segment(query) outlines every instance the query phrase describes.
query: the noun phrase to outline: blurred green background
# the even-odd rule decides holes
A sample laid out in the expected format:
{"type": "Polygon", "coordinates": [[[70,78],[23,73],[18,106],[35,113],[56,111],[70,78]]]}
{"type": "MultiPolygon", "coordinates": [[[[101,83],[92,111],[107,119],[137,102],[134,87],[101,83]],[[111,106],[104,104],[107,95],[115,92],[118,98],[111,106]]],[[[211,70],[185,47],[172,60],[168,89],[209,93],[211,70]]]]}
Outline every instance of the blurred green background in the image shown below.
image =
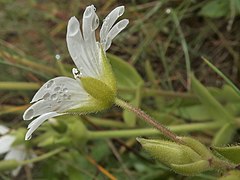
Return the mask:
{"type": "MultiPolygon", "coordinates": [[[[221,89],[226,82],[210,68],[201,57],[205,57],[230,79],[239,88],[240,66],[239,52],[240,48],[240,22],[239,18],[240,10],[240,0],[205,0],[201,1],[193,0],[163,0],[155,1],[141,0],[119,1],[112,0],[106,1],[101,0],[97,1],[65,0],[56,1],[36,0],[0,0],[0,97],[0,123],[14,129],[28,126],[22,120],[22,113],[27,108],[32,97],[41,84],[52,78],[63,74],[74,66],[67,50],[65,38],[67,22],[71,16],[75,16],[81,21],[83,12],[87,5],[94,4],[101,22],[111,10],[120,5],[125,5],[125,12],[122,18],[128,18],[130,22],[126,29],[116,38],[108,51],[110,60],[115,58],[112,54],[122,59],[128,69],[120,72],[118,60],[113,60],[113,69],[116,73],[119,84],[119,95],[125,99],[142,108],[166,125],[187,124],[193,122],[204,122],[212,118],[201,108],[206,105],[197,100],[195,96],[197,92],[191,92],[189,76],[190,72],[194,72],[197,78],[206,86],[213,86],[212,91],[228,111],[239,117],[239,97],[229,88],[221,89]],[[135,77],[128,74],[136,71],[140,74],[135,77]]],[[[120,139],[116,138],[109,140],[96,140],[89,143],[78,152],[78,148],[72,149],[58,157],[54,157],[35,165],[31,172],[28,168],[23,169],[16,179],[108,179],[105,173],[109,171],[112,176],[118,179],[191,179],[176,174],[154,160],[141,150],[140,146],[136,143],[134,138],[120,139]],[[104,167],[104,171],[99,170],[98,164],[104,167]]],[[[128,128],[147,127],[142,123],[136,123],[136,117],[114,107],[110,110],[93,116],[110,120],[121,122],[120,126],[106,127],[94,120],[85,122],[90,130],[95,130],[109,129],[128,128]]],[[[217,130],[206,132],[202,129],[202,133],[195,133],[190,134],[197,137],[207,144],[210,144],[217,130]]],[[[210,174],[194,177],[201,179],[215,179],[215,174],[210,174]]],[[[43,153],[46,149],[37,147],[33,147],[37,154],[43,153]]],[[[239,138],[236,134],[231,142],[238,142],[239,138]]],[[[9,177],[3,173],[0,178],[8,179],[9,177]]]]}

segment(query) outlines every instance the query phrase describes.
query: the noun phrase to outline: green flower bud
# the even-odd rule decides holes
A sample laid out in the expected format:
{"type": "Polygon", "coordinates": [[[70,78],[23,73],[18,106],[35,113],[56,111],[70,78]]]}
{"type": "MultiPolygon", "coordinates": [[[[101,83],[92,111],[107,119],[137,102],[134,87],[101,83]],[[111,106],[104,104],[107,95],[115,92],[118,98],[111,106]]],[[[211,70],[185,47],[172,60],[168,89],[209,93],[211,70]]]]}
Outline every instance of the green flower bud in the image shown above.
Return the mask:
{"type": "Polygon", "coordinates": [[[15,160],[3,160],[5,161],[0,161],[0,173],[2,171],[11,170],[17,168],[20,164],[15,160]]]}
{"type": "Polygon", "coordinates": [[[202,158],[207,159],[212,158],[213,156],[210,150],[204,145],[200,142],[195,139],[194,139],[190,137],[181,137],[181,139],[185,144],[187,146],[194,150],[195,152],[199,154],[202,158]]]}
{"type": "Polygon", "coordinates": [[[177,143],[163,140],[152,140],[140,138],[137,138],[137,139],[141,144],[146,151],[152,156],[161,162],[168,166],[171,166],[171,164],[175,164],[179,165],[188,164],[197,161],[201,160],[201,157],[194,151],[190,148],[186,146],[178,144],[177,143]]]}
{"type": "Polygon", "coordinates": [[[192,176],[200,173],[207,170],[211,170],[210,165],[209,167],[209,162],[206,160],[199,160],[201,161],[193,162],[193,163],[178,165],[180,164],[171,164],[170,166],[176,173],[181,174],[187,176],[192,176]]]}

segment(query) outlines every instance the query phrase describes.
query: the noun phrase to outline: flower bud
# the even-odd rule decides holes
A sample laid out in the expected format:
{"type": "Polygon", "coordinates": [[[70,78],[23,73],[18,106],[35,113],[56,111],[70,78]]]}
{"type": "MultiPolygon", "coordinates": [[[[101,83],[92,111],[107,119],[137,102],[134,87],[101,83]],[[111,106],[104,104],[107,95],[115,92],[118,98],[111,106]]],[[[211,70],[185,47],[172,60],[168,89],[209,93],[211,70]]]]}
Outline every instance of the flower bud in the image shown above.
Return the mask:
{"type": "Polygon", "coordinates": [[[139,138],[137,138],[138,142],[140,142],[144,149],[152,156],[161,162],[167,165],[167,166],[171,166],[171,164],[181,165],[190,163],[201,160],[201,157],[194,151],[190,148],[186,146],[178,144],[177,143],[163,140],[154,140],[139,138]]]}
{"type": "Polygon", "coordinates": [[[194,150],[195,152],[199,154],[202,158],[207,159],[211,158],[213,156],[209,149],[207,147],[197,140],[190,137],[181,137],[181,139],[185,144],[187,146],[194,150]]]}
{"type": "Polygon", "coordinates": [[[209,162],[206,160],[201,160],[191,163],[179,165],[180,164],[171,164],[170,166],[176,173],[188,176],[193,176],[207,170],[211,170],[210,165],[209,167],[209,162]]]}

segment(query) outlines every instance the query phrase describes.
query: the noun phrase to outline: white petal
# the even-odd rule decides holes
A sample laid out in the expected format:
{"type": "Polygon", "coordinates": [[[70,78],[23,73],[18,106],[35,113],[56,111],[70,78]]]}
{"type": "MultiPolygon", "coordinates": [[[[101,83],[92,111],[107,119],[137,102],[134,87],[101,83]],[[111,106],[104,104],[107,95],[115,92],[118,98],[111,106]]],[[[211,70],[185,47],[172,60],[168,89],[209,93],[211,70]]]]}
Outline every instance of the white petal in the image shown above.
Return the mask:
{"type": "Polygon", "coordinates": [[[82,75],[82,76],[99,77],[100,73],[101,73],[101,69],[99,65],[98,58],[97,44],[95,38],[95,30],[92,29],[97,27],[96,22],[95,24],[93,28],[92,23],[97,21],[95,20],[98,19],[97,16],[91,6],[90,6],[85,10],[90,9],[87,11],[85,11],[85,15],[83,18],[83,22],[86,24],[83,24],[84,34],[83,32],[84,39],[82,36],[80,29],[80,24],[76,18],[74,17],[71,18],[68,23],[67,34],[66,38],[67,44],[68,49],[71,56],[78,69],[79,69],[82,75]],[[90,17],[88,13],[89,10],[91,14],[90,17]]]}
{"type": "Polygon", "coordinates": [[[91,33],[94,32],[96,30],[99,24],[99,21],[97,16],[95,12],[95,8],[92,4],[91,6],[88,6],[84,12],[83,17],[83,36],[85,41],[95,37],[95,34],[91,33]]]}
{"type": "Polygon", "coordinates": [[[102,43],[106,42],[107,38],[107,35],[109,31],[118,18],[123,14],[125,9],[124,10],[124,6],[120,6],[116,8],[110,12],[104,20],[103,24],[100,31],[100,42],[102,43]]]}
{"type": "Polygon", "coordinates": [[[50,118],[62,115],[63,114],[61,114],[54,112],[50,112],[45,114],[44,114],[33,120],[28,126],[29,130],[27,132],[25,136],[25,140],[27,140],[31,139],[32,133],[45,121],[50,118]]]}
{"type": "Polygon", "coordinates": [[[84,91],[84,90],[79,82],[74,79],[66,77],[56,77],[46,82],[37,92],[34,96],[31,102],[32,103],[37,101],[43,99],[45,100],[50,99],[50,95],[54,94],[55,92],[59,92],[65,88],[71,88],[71,90],[76,91],[80,91],[80,92],[84,91]]]}
{"type": "Polygon", "coordinates": [[[88,104],[91,98],[88,93],[84,90],[80,81],[71,78],[63,77],[58,77],[49,81],[43,85],[35,95],[32,101],[37,101],[36,103],[31,106],[24,112],[23,117],[24,120],[30,120],[35,117],[49,112],[58,112],[60,113],[70,109],[73,109],[88,104]]]}
{"type": "Polygon", "coordinates": [[[10,135],[5,135],[1,137],[0,138],[0,154],[1,154],[5,153],[9,151],[13,142],[15,141],[15,137],[10,135]]]}
{"type": "Polygon", "coordinates": [[[1,125],[0,126],[0,135],[2,135],[6,134],[9,130],[9,128],[5,126],[1,125]]]}
{"type": "Polygon", "coordinates": [[[108,50],[110,48],[112,40],[116,37],[117,33],[118,34],[128,25],[129,21],[130,20],[124,19],[118,22],[118,23],[114,25],[112,29],[108,32],[107,36],[107,40],[104,47],[104,51],[108,50]]]}
{"type": "MultiPolygon", "coordinates": [[[[11,160],[22,161],[26,159],[26,150],[24,146],[18,146],[14,148],[11,148],[11,149],[7,154],[4,159],[5,160],[11,160]]],[[[21,166],[18,167],[11,172],[13,176],[17,176],[18,175],[21,168],[21,166]]]]}
{"type": "Polygon", "coordinates": [[[90,64],[93,69],[91,70],[96,74],[95,78],[97,78],[100,76],[101,72],[101,62],[99,62],[98,50],[98,46],[96,41],[95,32],[99,24],[99,19],[95,12],[96,8],[92,5],[90,6],[88,6],[84,12],[83,17],[83,35],[85,43],[85,47],[84,49],[86,54],[89,58],[88,60],[90,64]]]}

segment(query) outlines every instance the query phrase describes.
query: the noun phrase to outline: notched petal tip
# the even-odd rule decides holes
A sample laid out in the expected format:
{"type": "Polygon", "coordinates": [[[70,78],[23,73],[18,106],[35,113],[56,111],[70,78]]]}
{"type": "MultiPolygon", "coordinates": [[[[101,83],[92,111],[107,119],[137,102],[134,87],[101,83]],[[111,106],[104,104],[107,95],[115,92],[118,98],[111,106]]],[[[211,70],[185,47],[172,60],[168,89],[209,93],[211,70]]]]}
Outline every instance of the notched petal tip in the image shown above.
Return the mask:
{"type": "Polygon", "coordinates": [[[75,16],[71,17],[68,23],[67,32],[67,36],[70,37],[75,36],[78,32],[80,30],[80,26],[79,22],[75,16]]]}
{"type": "Polygon", "coordinates": [[[125,10],[125,7],[124,6],[120,6],[115,9],[118,11],[118,16],[122,16],[125,10]]]}
{"type": "Polygon", "coordinates": [[[25,136],[25,139],[26,141],[31,139],[32,137],[32,136],[29,132],[29,130],[25,136]]]}
{"type": "Polygon", "coordinates": [[[91,5],[87,7],[86,8],[84,12],[83,17],[83,18],[87,18],[91,16],[92,14],[96,9],[94,6],[95,5],[91,5]]]}
{"type": "Polygon", "coordinates": [[[129,24],[129,20],[128,19],[124,19],[122,20],[118,23],[118,27],[119,29],[123,29],[129,24]]]}
{"type": "Polygon", "coordinates": [[[28,108],[24,113],[23,115],[23,119],[26,120],[31,120],[34,116],[34,110],[32,108],[28,108]]]}

